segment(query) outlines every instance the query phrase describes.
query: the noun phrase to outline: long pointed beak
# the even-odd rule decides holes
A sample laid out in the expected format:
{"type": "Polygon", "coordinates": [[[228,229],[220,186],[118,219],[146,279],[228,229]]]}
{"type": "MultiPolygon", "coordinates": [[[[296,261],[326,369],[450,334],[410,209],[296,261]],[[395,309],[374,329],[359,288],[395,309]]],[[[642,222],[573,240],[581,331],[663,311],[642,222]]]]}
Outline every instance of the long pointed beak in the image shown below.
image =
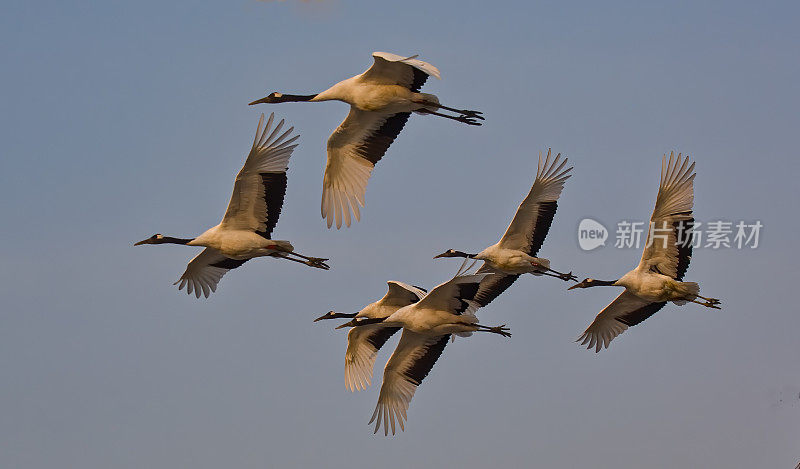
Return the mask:
{"type": "Polygon", "coordinates": [[[354,326],[353,321],[349,321],[349,322],[342,324],[336,327],[335,329],[341,329],[347,327],[352,327],[354,326]]]}
{"type": "Polygon", "coordinates": [[[313,322],[317,322],[321,320],[327,319],[331,318],[329,316],[331,315],[332,311],[331,311],[313,320],[313,322]]]}
{"type": "Polygon", "coordinates": [[[576,283],[576,284],[569,287],[568,290],[573,290],[571,289],[579,288],[583,286],[582,282],[580,283],[576,283]]]}
{"type": "Polygon", "coordinates": [[[252,105],[264,103],[268,103],[268,101],[269,97],[265,97],[260,99],[249,103],[248,105],[252,105]]]}
{"type": "Polygon", "coordinates": [[[445,257],[445,253],[443,253],[438,255],[437,255],[432,258],[435,259],[445,257]]]}
{"type": "Polygon", "coordinates": [[[148,244],[149,238],[135,243],[134,242],[134,246],[142,245],[144,244],[148,244]]]}

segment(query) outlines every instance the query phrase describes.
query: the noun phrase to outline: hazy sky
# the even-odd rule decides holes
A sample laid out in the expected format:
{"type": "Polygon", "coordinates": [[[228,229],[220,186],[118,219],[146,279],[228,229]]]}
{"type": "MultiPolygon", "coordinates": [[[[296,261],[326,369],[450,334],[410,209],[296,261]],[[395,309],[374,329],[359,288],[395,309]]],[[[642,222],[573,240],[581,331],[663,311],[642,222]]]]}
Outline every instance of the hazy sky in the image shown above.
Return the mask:
{"type": "Polygon", "coordinates": [[[672,2],[667,6],[635,2],[324,1],[320,2],[194,1],[10,1],[0,16],[2,104],[0,178],[0,298],[0,467],[18,468],[511,467],[574,468],[793,468],[800,459],[800,316],[794,295],[800,274],[797,252],[785,250],[797,241],[800,105],[799,8],[795,2],[672,2]],[[572,342],[618,291],[611,289],[567,291],[563,281],[528,276],[478,314],[484,324],[509,324],[512,339],[481,333],[450,345],[411,402],[405,434],[374,437],[367,423],[377,399],[382,368],[397,339],[389,343],[376,362],[376,382],[365,392],[351,393],[343,387],[344,332],[311,320],[329,310],[354,311],[383,295],[389,278],[431,287],[453,276],[459,262],[430,259],[449,247],[473,252],[497,241],[534,178],[537,153],[550,147],[566,155],[575,167],[542,253],[556,269],[599,278],[616,278],[637,264],[640,250],[605,247],[588,253],[578,249],[577,222],[588,216],[612,227],[620,220],[646,220],[654,204],[662,153],[677,150],[696,158],[695,209],[698,220],[762,221],[759,249],[697,249],[685,279],[700,282],[704,294],[723,299],[724,310],[671,305],[614,341],[610,349],[595,355],[572,342]],[[348,111],[344,103],[246,106],[271,91],[314,93],[368,68],[373,50],[417,55],[440,68],[443,80],[430,79],[424,90],[451,106],[482,110],[488,120],[480,128],[414,115],[371,177],[361,223],[342,231],[328,230],[318,212],[327,137],[348,111]],[[224,212],[235,175],[249,149],[260,111],[285,117],[303,136],[290,164],[288,196],[274,237],[291,240],[300,253],[332,258],[330,272],[270,259],[251,262],[227,275],[211,299],[197,300],[171,286],[197,249],[178,246],[131,246],[155,232],[190,237],[217,223],[224,212]]]}

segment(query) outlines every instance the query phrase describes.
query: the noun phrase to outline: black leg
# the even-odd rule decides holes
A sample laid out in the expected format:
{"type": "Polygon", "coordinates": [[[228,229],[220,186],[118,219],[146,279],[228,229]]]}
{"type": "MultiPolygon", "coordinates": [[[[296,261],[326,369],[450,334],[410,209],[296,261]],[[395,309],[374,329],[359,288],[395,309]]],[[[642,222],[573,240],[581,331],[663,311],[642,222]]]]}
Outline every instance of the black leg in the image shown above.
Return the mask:
{"type": "Polygon", "coordinates": [[[548,268],[545,272],[541,272],[542,274],[554,277],[554,278],[558,278],[565,281],[578,281],[577,277],[570,272],[568,273],[562,273],[548,268]]]}
{"type": "Polygon", "coordinates": [[[485,326],[478,324],[474,324],[475,327],[478,327],[478,331],[483,331],[498,334],[505,337],[511,337],[510,329],[504,324],[500,326],[488,327],[490,326],[485,326]]]}
{"type": "Polygon", "coordinates": [[[425,114],[430,114],[454,120],[470,125],[479,126],[483,124],[477,121],[473,117],[469,117],[464,115],[455,116],[451,116],[446,114],[440,113],[423,108],[416,111],[425,114]]]}
{"type": "Polygon", "coordinates": [[[482,120],[486,120],[482,115],[483,113],[479,111],[467,110],[462,110],[446,106],[439,103],[435,103],[422,100],[424,101],[417,101],[417,103],[421,104],[426,106],[439,108],[458,113],[466,117],[482,120]]]}
{"type": "Polygon", "coordinates": [[[287,253],[288,254],[294,255],[306,260],[317,262],[317,263],[322,262],[329,260],[328,258],[322,258],[312,257],[306,256],[296,252],[292,251],[287,253]]]}
{"type": "Polygon", "coordinates": [[[718,299],[712,298],[708,298],[698,295],[697,296],[697,297],[702,299],[711,304],[720,304],[720,300],[718,299]]]}
{"type": "Polygon", "coordinates": [[[311,258],[304,256],[300,256],[308,260],[303,260],[290,257],[289,258],[289,254],[293,254],[298,255],[295,253],[284,252],[282,253],[274,253],[270,256],[282,258],[288,260],[300,263],[313,267],[318,268],[325,270],[329,270],[330,267],[323,261],[328,259],[311,258]]]}
{"type": "Polygon", "coordinates": [[[721,309],[721,307],[717,305],[719,304],[718,303],[714,303],[710,301],[702,302],[695,299],[691,300],[688,300],[688,301],[704,306],[714,309],[721,309]]]}

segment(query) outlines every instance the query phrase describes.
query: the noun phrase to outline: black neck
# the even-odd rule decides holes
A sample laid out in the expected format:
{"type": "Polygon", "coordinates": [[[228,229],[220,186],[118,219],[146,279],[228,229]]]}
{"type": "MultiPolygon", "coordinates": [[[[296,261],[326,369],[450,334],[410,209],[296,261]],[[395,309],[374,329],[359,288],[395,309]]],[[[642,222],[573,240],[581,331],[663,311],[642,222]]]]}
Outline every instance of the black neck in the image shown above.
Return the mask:
{"type": "Polygon", "coordinates": [[[355,321],[357,322],[356,326],[361,326],[371,324],[379,323],[383,322],[387,318],[362,318],[355,321]]]}
{"type": "Polygon", "coordinates": [[[455,255],[458,257],[470,258],[474,258],[477,254],[470,254],[460,251],[455,251],[455,255]]]}
{"type": "Polygon", "coordinates": [[[614,286],[614,284],[619,280],[608,280],[610,281],[599,280],[595,279],[592,283],[591,286],[614,286]]]}
{"type": "Polygon", "coordinates": [[[274,98],[276,103],[287,102],[306,102],[312,99],[317,96],[316,94],[310,95],[301,95],[283,94],[280,96],[274,98]]]}
{"type": "Polygon", "coordinates": [[[189,242],[195,238],[185,239],[165,236],[157,240],[157,244],[176,244],[185,245],[189,242]]]}
{"type": "Polygon", "coordinates": [[[347,318],[353,318],[359,313],[346,313],[332,312],[329,317],[330,319],[347,318]]]}

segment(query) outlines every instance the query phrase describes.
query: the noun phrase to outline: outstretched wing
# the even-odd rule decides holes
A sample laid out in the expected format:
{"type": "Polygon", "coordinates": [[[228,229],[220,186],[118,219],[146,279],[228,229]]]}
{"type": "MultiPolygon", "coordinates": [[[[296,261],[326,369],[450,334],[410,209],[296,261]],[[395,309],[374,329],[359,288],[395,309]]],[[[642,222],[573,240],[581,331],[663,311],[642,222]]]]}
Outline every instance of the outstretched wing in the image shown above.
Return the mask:
{"type": "Polygon", "coordinates": [[[187,294],[191,295],[193,292],[198,299],[202,293],[207,299],[210,293],[216,291],[217,286],[222,277],[229,271],[240,266],[247,261],[228,258],[215,249],[211,248],[205,248],[201,253],[196,256],[189,262],[185,271],[175,284],[179,284],[179,291],[186,287],[187,294]]]}
{"type": "Polygon", "coordinates": [[[374,63],[370,68],[361,75],[362,79],[371,81],[381,84],[396,84],[407,88],[414,92],[418,92],[430,74],[440,80],[440,73],[438,69],[429,63],[416,59],[416,56],[408,57],[403,57],[395,54],[383,52],[373,52],[374,63]]]}
{"type": "Polygon", "coordinates": [[[482,307],[487,305],[512,285],[520,275],[518,274],[509,274],[492,269],[486,262],[476,273],[492,273],[481,281],[478,290],[474,298],[475,302],[482,307]]]}
{"type": "Polygon", "coordinates": [[[418,302],[418,307],[422,309],[429,309],[447,312],[458,315],[466,315],[474,313],[481,305],[476,302],[475,298],[479,290],[482,281],[493,273],[485,272],[468,274],[475,262],[467,264],[469,260],[465,260],[458,272],[453,278],[446,282],[437,286],[418,302]]]}
{"type": "Polygon", "coordinates": [[[380,323],[351,328],[348,334],[348,342],[345,357],[345,377],[346,387],[353,391],[366,389],[371,383],[373,373],[374,363],[378,352],[388,339],[398,331],[401,327],[383,327],[380,323]]]}
{"type": "Polygon", "coordinates": [[[394,281],[388,281],[388,290],[385,296],[380,299],[376,303],[382,306],[394,306],[403,307],[415,303],[424,298],[427,293],[427,291],[419,287],[409,285],[402,282],[394,281]]]}
{"type": "Polygon", "coordinates": [[[601,311],[580,337],[576,340],[589,349],[594,348],[597,353],[604,347],[608,348],[611,341],[629,327],[636,325],[653,315],[664,306],[666,302],[653,303],[642,299],[635,295],[625,291],[601,311]]]}
{"type": "Polygon", "coordinates": [[[394,114],[375,112],[367,112],[351,107],[349,114],[329,138],[327,145],[328,157],[323,182],[321,209],[322,217],[326,219],[328,228],[335,222],[337,229],[342,227],[342,221],[347,226],[351,226],[351,216],[360,221],[360,206],[364,207],[366,187],[374,167],[403,128],[410,115],[406,112],[394,114]]]}
{"type": "Polygon", "coordinates": [[[288,162],[293,150],[297,145],[291,145],[299,136],[285,140],[293,130],[293,126],[285,132],[279,135],[284,123],[282,119],[270,133],[274,117],[273,112],[264,126],[264,114],[260,118],[253,146],[242,168],[236,178],[231,199],[221,224],[225,229],[236,229],[253,231],[269,239],[280,215],[287,183],[286,171],[288,167],[288,162]]]}
{"type": "MultiPolygon", "coordinates": [[[[397,327],[386,327],[380,324],[374,324],[352,328],[348,335],[348,344],[345,359],[345,374],[346,386],[352,391],[359,389],[365,389],[371,382],[374,364],[378,351],[393,334],[401,328],[397,327]]],[[[427,293],[424,289],[395,281],[388,281],[388,291],[385,296],[370,306],[377,306],[377,309],[366,308],[360,315],[370,310],[372,314],[366,313],[368,317],[373,317],[375,312],[379,311],[381,315],[387,316],[402,307],[418,302],[427,293]]]]}
{"type": "Polygon", "coordinates": [[[638,269],[649,270],[681,280],[690,262],[692,250],[692,228],[694,224],[693,209],[693,197],[694,163],[687,157],[682,160],[680,153],[675,159],[672,151],[668,161],[665,154],[662,160],[661,180],[646,245],[638,269]]]}
{"type": "Polygon", "coordinates": [[[568,159],[560,160],[560,152],[551,162],[551,152],[549,148],[544,163],[540,152],[537,174],[536,178],[528,194],[521,204],[505,233],[498,244],[503,248],[523,251],[532,256],[536,256],[548,232],[557,208],[557,201],[563,189],[565,181],[570,177],[569,173],[573,167],[564,169],[568,159]]]}
{"type": "Polygon", "coordinates": [[[434,336],[426,336],[404,329],[400,341],[385,367],[383,380],[377,404],[369,424],[376,420],[374,434],[378,431],[383,423],[385,435],[388,435],[390,425],[394,435],[396,422],[404,431],[404,422],[407,418],[407,410],[417,388],[428,374],[448,343],[450,335],[434,336]]]}

